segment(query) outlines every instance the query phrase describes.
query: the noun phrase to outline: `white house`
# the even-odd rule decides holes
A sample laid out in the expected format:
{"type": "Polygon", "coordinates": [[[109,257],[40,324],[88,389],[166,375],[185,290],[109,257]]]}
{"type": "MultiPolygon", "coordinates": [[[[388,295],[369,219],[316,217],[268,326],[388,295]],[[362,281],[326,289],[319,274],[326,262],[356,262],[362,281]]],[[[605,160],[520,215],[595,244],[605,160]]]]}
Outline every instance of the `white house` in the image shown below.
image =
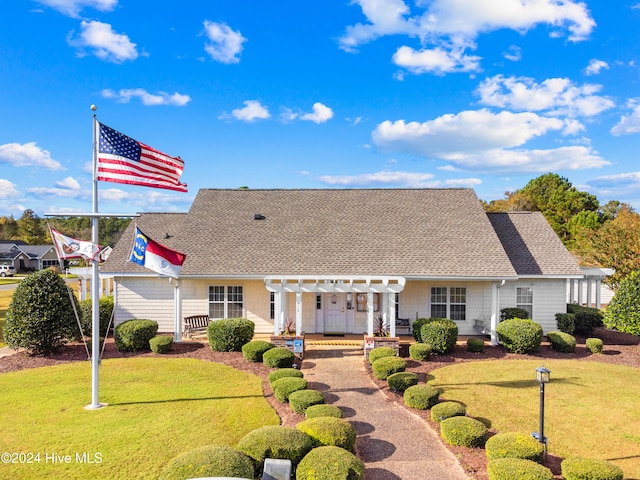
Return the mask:
{"type": "Polygon", "coordinates": [[[483,326],[496,342],[495,330],[502,307],[526,308],[545,331],[556,329],[555,313],[566,312],[566,286],[570,280],[584,278],[579,266],[540,213],[486,213],[472,189],[358,189],[294,190],[202,189],[188,213],[143,213],[136,221],[140,229],[154,240],[187,254],[179,279],[166,278],[128,261],[133,243],[133,221],[101,269],[103,273],[114,276],[115,324],[135,317],[157,320],[162,331],[173,331],[179,340],[184,316],[208,314],[211,319],[242,317],[254,320],[257,332],[279,332],[288,320],[295,323],[297,333],[372,333],[375,318],[382,318],[394,335],[397,318],[411,321],[421,317],[445,317],[456,321],[461,335],[477,334],[483,326]]]}

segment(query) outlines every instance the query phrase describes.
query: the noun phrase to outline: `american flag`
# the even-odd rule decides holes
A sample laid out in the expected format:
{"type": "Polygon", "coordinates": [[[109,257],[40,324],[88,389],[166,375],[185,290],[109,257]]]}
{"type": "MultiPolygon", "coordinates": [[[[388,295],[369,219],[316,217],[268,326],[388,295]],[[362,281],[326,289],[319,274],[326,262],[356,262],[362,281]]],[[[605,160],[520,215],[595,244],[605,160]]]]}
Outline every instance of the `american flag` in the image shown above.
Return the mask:
{"type": "Polygon", "coordinates": [[[187,192],[187,185],[179,182],[184,169],[184,161],[179,157],[171,157],[129,137],[103,124],[99,123],[98,160],[97,180],[166,189],[187,192]]]}

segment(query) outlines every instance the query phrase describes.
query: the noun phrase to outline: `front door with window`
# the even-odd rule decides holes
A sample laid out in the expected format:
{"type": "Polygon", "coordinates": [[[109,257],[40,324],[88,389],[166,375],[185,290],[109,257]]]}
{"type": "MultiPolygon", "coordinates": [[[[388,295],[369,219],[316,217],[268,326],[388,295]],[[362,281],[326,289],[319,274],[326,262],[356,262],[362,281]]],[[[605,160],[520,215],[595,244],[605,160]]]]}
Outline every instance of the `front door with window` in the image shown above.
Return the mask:
{"type": "Polygon", "coordinates": [[[324,307],[324,334],[345,334],[346,314],[346,294],[342,293],[328,293],[323,295],[324,307]]]}

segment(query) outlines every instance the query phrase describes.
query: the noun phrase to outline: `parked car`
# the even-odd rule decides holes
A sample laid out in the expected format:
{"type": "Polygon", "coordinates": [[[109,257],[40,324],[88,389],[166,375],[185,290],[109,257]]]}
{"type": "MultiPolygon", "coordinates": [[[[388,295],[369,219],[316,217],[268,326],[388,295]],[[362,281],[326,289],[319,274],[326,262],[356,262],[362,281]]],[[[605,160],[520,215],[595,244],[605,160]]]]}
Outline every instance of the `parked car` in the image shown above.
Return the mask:
{"type": "Polygon", "coordinates": [[[12,276],[15,275],[16,271],[12,266],[8,265],[0,265],[0,277],[12,276]]]}

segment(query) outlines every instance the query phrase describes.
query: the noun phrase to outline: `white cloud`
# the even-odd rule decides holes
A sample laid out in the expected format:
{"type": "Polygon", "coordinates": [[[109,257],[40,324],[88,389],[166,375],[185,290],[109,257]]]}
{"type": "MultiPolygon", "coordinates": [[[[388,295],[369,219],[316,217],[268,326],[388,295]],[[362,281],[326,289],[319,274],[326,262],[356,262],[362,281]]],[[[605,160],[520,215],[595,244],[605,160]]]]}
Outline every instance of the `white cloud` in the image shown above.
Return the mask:
{"type": "Polygon", "coordinates": [[[464,51],[469,45],[446,45],[444,48],[440,46],[432,49],[424,49],[418,50],[405,46],[400,47],[395,53],[392,58],[393,62],[397,65],[404,68],[410,72],[416,74],[428,73],[443,74],[453,72],[460,72],[479,71],[481,57],[475,56],[465,55],[464,51]]]}
{"type": "Polygon", "coordinates": [[[80,185],[78,181],[72,177],[68,176],[61,181],[56,182],[56,185],[60,187],[60,188],[64,188],[72,190],[80,190],[80,185]]]}
{"type": "Polygon", "coordinates": [[[87,190],[83,192],[81,191],[67,188],[45,187],[33,187],[27,189],[27,192],[38,199],[49,198],[63,198],[68,199],[83,198],[86,200],[90,199],[91,192],[87,190]]]}
{"type": "Polygon", "coordinates": [[[233,31],[226,23],[211,22],[205,19],[204,24],[205,34],[210,42],[205,44],[205,51],[209,54],[211,58],[222,63],[230,64],[240,62],[239,56],[243,48],[243,43],[248,40],[241,35],[240,31],[233,31]]]}
{"type": "Polygon", "coordinates": [[[640,98],[628,100],[627,107],[632,111],[627,115],[623,115],[620,120],[615,126],[611,128],[610,133],[615,136],[618,136],[628,134],[635,134],[640,133],[640,98]]]}
{"type": "Polygon", "coordinates": [[[257,119],[267,119],[271,116],[267,109],[256,100],[248,100],[243,102],[245,107],[238,109],[234,109],[230,115],[224,114],[219,117],[221,119],[233,118],[244,121],[251,122],[257,119]]]}
{"type": "Polygon", "coordinates": [[[122,208],[121,205],[124,201],[130,212],[143,211],[168,212],[184,211],[190,206],[194,199],[192,195],[187,195],[153,190],[142,192],[138,189],[130,191],[125,191],[118,188],[104,188],[99,190],[100,203],[114,203],[122,208]]]}
{"type": "Polygon", "coordinates": [[[78,39],[73,37],[74,32],[70,32],[68,36],[68,43],[74,47],[79,48],[79,55],[85,55],[84,49],[88,48],[94,55],[103,60],[115,63],[121,63],[128,60],[135,60],[138,56],[136,44],[131,42],[126,34],[121,34],[114,32],[110,24],[94,21],[82,21],[81,26],[82,30],[78,39]]]}
{"type": "Polygon", "coordinates": [[[117,4],[119,0],[35,0],[40,4],[45,5],[73,18],[77,18],[80,12],[85,8],[93,8],[100,11],[111,11],[117,4]]]}
{"type": "Polygon", "coordinates": [[[7,163],[16,167],[25,167],[29,166],[42,167],[51,170],[64,170],[64,167],[57,161],[51,158],[50,152],[37,146],[35,142],[30,142],[25,144],[12,143],[0,145],[0,163],[7,163]]]}
{"type": "Polygon", "coordinates": [[[591,59],[589,64],[585,70],[585,74],[589,76],[592,75],[596,75],[600,73],[604,69],[609,69],[608,63],[604,61],[596,59],[591,59]]]}
{"type": "Polygon", "coordinates": [[[183,106],[190,102],[191,100],[190,96],[181,94],[175,92],[172,94],[160,91],[152,94],[141,88],[137,88],[135,89],[122,89],[117,92],[110,89],[104,89],[100,94],[105,98],[115,99],[121,103],[127,103],[133,98],[139,98],[145,106],[167,105],[176,106],[183,106]]]}
{"type": "Polygon", "coordinates": [[[311,121],[315,123],[323,123],[327,121],[333,117],[333,113],[332,109],[319,102],[315,102],[313,106],[313,112],[305,114],[300,116],[300,119],[303,120],[311,121]]]}
{"type": "Polygon", "coordinates": [[[521,60],[522,56],[520,47],[513,45],[511,45],[507,51],[503,52],[503,57],[508,60],[513,61],[517,61],[521,60]]]}
{"type": "Polygon", "coordinates": [[[591,117],[615,106],[613,100],[607,96],[595,95],[602,89],[602,85],[588,84],[578,86],[566,78],[555,78],[547,79],[538,85],[532,78],[522,77],[505,77],[501,74],[486,79],[479,85],[475,92],[480,98],[480,103],[485,105],[522,111],[540,111],[545,112],[549,115],[564,115],[572,117],[580,116],[591,117]]]}
{"type": "Polygon", "coordinates": [[[15,184],[8,180],[0,178],[0,199],[10,199],[18,197],[19,193],[17,189],[15,184]]]}
{"type": "Polygon", "coordinates": [[[394,172],[390,171],[380,171],[382,172],[369,173],[350,176],[335,176],[327,175],[319,177],[319,181],[327,185],[347,187],[370,187],[375,186],[421,188],[456,187],[471,187],[481,183],[480,179],[470,178],[466,179],[434,180],[434,175],[430,173],[409,172],[399,171],[394,172]]]}

